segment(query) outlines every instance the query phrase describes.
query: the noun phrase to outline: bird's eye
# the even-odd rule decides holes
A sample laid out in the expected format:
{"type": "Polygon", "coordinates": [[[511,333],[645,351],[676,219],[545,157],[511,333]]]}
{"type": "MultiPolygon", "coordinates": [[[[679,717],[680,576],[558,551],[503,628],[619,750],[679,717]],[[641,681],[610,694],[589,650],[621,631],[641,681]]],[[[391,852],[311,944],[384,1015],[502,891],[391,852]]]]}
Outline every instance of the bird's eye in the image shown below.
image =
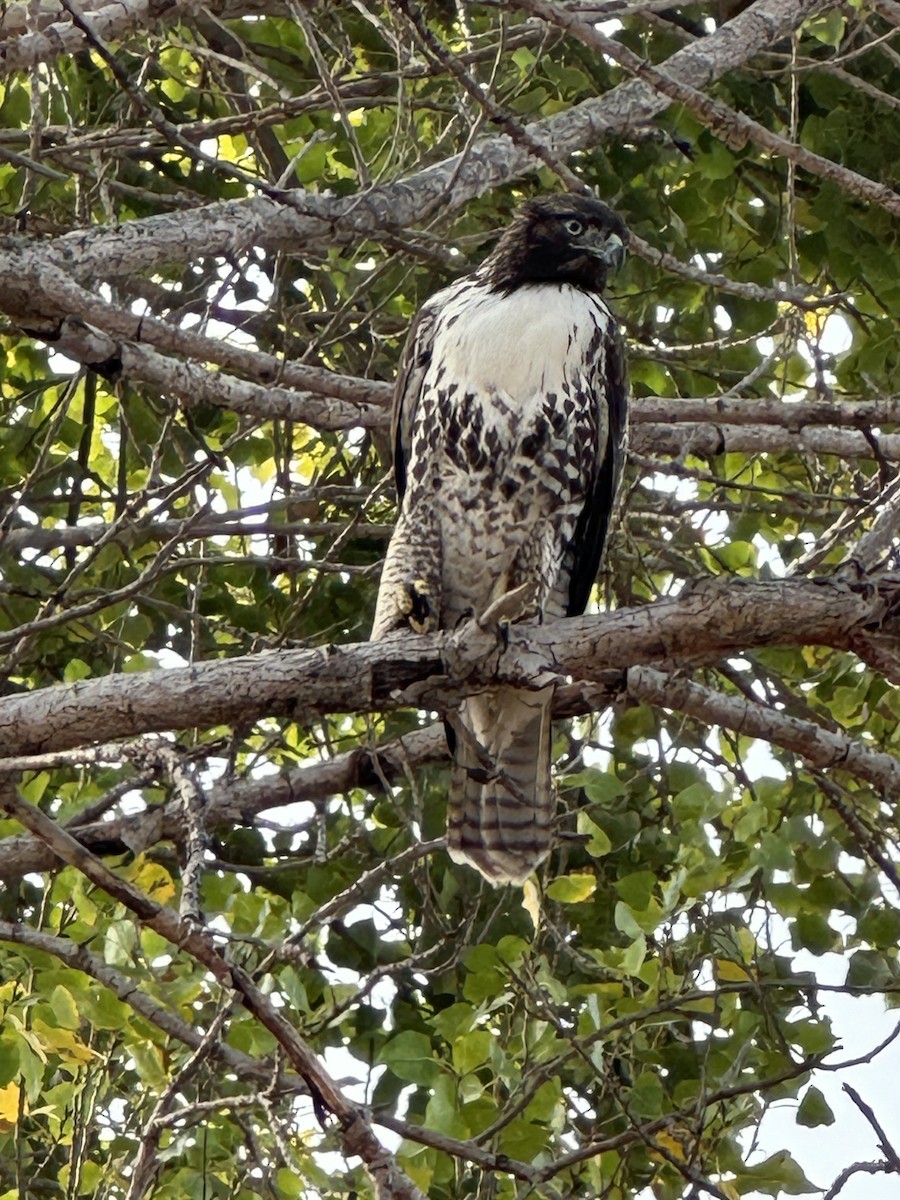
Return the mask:
{"type": "Polygon", "coordinates": [[[565,221],[564,225],[567,232],[574,236],[579,235],[583,230],[583,225],[580,220],[572,218],[565,221]]]}

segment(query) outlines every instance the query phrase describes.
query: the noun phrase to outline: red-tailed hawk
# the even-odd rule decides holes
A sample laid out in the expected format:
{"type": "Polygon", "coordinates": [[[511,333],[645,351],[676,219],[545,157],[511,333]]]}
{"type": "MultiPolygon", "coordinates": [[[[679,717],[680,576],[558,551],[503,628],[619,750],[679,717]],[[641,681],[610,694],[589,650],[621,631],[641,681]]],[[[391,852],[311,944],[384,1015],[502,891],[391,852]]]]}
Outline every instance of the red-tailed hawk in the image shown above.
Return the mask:
{"type": "MultiPolygon", "coordinates": [[[[464,617],[481,614],[498,599],[522,587],[519,616],[547,620],[583,613],[598,569],[621,470],[626,420],[626,390],[622,349],[616,323],[602,296],[608,273],[621,264],[628,233],[621,219],[604,204],[583,195],[552,195],[524,203],[488,258],[476,271],[433,296],[422,308],[410,330],[397,379],[394,402],[395,475],[401,506],[382,576],[372,637],[377,639],[396,629],[454,629],[464,617]]],[[[549,774],[552,685],[531,691],[502,686],[470,696],[448,720],[448,738],[454,761],[448,811],[448,850],[453,860],[470,863],[492,883],[522,882],[549,853],[554,805],[549,774]]]]}

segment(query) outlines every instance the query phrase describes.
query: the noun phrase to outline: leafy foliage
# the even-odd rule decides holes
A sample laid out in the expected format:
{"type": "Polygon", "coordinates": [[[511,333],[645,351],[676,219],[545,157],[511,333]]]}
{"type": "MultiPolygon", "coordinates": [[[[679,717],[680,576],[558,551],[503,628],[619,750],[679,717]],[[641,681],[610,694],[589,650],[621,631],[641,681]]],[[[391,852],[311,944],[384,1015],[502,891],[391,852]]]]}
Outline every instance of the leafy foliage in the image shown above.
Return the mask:
{"type": "MultiPolygon", "coordinates": [[[[447,770],[432,711],[323,714],[311,699],[254,724],[173,729],[173,738],[110,749],[35,756],[20,775],[20,795],[71,831],[156,904],[190,907],[197,865],[202,923],[277,1005],[394,1150],[399,1168],[429,1197],[601,1196],[802,1195],[816,1190],[786,1146],[762,1155],[751,1136],[773,1104],[809,1128],[834,1122],[824,1071],[842,1063],[828,990],[893,999],[899,989],[896,798],[838,765],[821,772],[800,752],[629,694],[610,711],[559,726],[560,844],[536,884],[499,894],[425,844],[443,833],[447,770]],[[192,849],[184,776],[205,793],[205,853],[192,849]]],[[[469,152],[499,123],[464,85],[469,76],[513,122],[491,137],[578,114],[628,78],[612,59],[509,5],[426,5],[427,39],[410,4],[271,5],[246,2],[172,11],[166,23],[83,37],[76,51],[4,73],[0,87],[0,205],[9,246],[48,247],[111,312],[165,321],[159,381],[56,345],[62,313],[25,314],[6,301],[0,365],[0,654],[9,699],[54,685],[298,647],[365,641],[391,518],[386,392],[410,318],[425,298],[479,258],[522,197],[560,184],[547,160],[510,176],[469,152]],[[291,247],[269,227],[219,253],[162,253],[148,270],[79,272],[80,239],[99,227],[161,232],[200,214],[239,227],[246,198],[269,193],[289,212],[365,194],[463,152],[459,171],[484,175],[468,204],[423,205],[416,224],[357,235],[350,219],[291,247]],[[353,410],[353,419],[297,420],[263,407],[267,384],[353,410]],[[215,397],[217,371],[254,385],[244,408],[215,397]],[[178,371],[193,360],[213,388],[195,395],[178,371]],[[284,382],[264,355],[309,374],[284,382]],[[185,351],[178,331],[207,339],[185,351]]],[[[698,579],[835,571],[877,513],[896,467],[897,227],[887,210],[860,200],[839,171],[827,179],[754,146],[725,144],[678,102],[651,121],[583,140],[566,165],[625,216],[639,243],[613,295],[628,340],[635,418],[622,518],[598,589],[598,607],[647,604],[698,579]],[[744,406],[733,423],[710,409],[688,421],[679,405],[715,399],[744,406]]],[[[61,865],[11,819],[0,821],[0,1197],[369,1197],[375,1187],[327,1114],[289,1068],[273,1034],[196,960],[71,866],[61,865]]],[[[882,4],[831,6],[706,89],[722,102],[843,169],[886,184],[900,151],[895,56],[882,4]]],[[[846,651],[748,646],[744,655],[695,674],[716,694],[855,738],[868,750],[897,755],[900,700],[884,677],[846,651]]],[[[623,9],[614,38],[656,65],[716,29],[698,5],[623,9]]],[[[18,50],[13,18],[0,46],[18,50]]]]}

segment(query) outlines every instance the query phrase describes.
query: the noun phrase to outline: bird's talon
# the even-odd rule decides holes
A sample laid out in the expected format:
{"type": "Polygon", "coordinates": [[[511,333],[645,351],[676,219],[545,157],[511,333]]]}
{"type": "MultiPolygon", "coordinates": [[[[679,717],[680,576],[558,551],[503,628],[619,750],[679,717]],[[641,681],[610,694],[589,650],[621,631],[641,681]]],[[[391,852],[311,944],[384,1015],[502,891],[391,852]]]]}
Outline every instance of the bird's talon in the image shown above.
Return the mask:
{"type": "Polygon", "coordinates": [[[427,633],[435,626],[434,613],[429,597],[429,591],[426,582],[420,579],[406,581],[404,596],[400,606],[410,628],[417,633],[427,633]]]}
{"type": "Polygon", "coordinates": [[[468,607],[462,612],[457,620],[455,628],[458,628],[474,618],[474,611],[472,607],[468,607]]]}
{"type": "Polygon", "coordinates": [[[497,625],[521,619],[523,612],[523,602],[531,590],[529,584],[523,584],[503,594],[492,602],[478,619],[479,626],[484,629],[492,625],[497,625]]]}

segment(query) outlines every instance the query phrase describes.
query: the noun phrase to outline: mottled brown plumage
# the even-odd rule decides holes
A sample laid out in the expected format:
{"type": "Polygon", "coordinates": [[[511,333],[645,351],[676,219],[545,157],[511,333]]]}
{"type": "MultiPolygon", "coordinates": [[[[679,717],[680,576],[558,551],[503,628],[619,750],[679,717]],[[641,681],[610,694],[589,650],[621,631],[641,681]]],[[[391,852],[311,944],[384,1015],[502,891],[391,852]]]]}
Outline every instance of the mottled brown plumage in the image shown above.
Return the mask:
{"type": "MultiPolygon", "coordinates": [[[[608,273],[620,264],[628,234],[621,220],[603,204],[586,196],[552,195],[524,204],[480,269],[433,296],[421,309],[408,336],[394,393],[395,472],[401,508],[384,567],[372,637],[376,639],[398,629],[454,629],[465,616],[480,615],[497,600],[521,587],[520,618],[551,619],[584,611],[602,554],[622,462],[626,417],[624,369],[618,329],[601,295],[608,273]]],[[[493,883],[522,882],[549,853],[554,805],[550,777],[550,721],[553,687],[529,690],[495,686],[469,698],[447,720],[454,762],[448,810],[448,849],[453,859],[470,863],[493,883]]]]}

